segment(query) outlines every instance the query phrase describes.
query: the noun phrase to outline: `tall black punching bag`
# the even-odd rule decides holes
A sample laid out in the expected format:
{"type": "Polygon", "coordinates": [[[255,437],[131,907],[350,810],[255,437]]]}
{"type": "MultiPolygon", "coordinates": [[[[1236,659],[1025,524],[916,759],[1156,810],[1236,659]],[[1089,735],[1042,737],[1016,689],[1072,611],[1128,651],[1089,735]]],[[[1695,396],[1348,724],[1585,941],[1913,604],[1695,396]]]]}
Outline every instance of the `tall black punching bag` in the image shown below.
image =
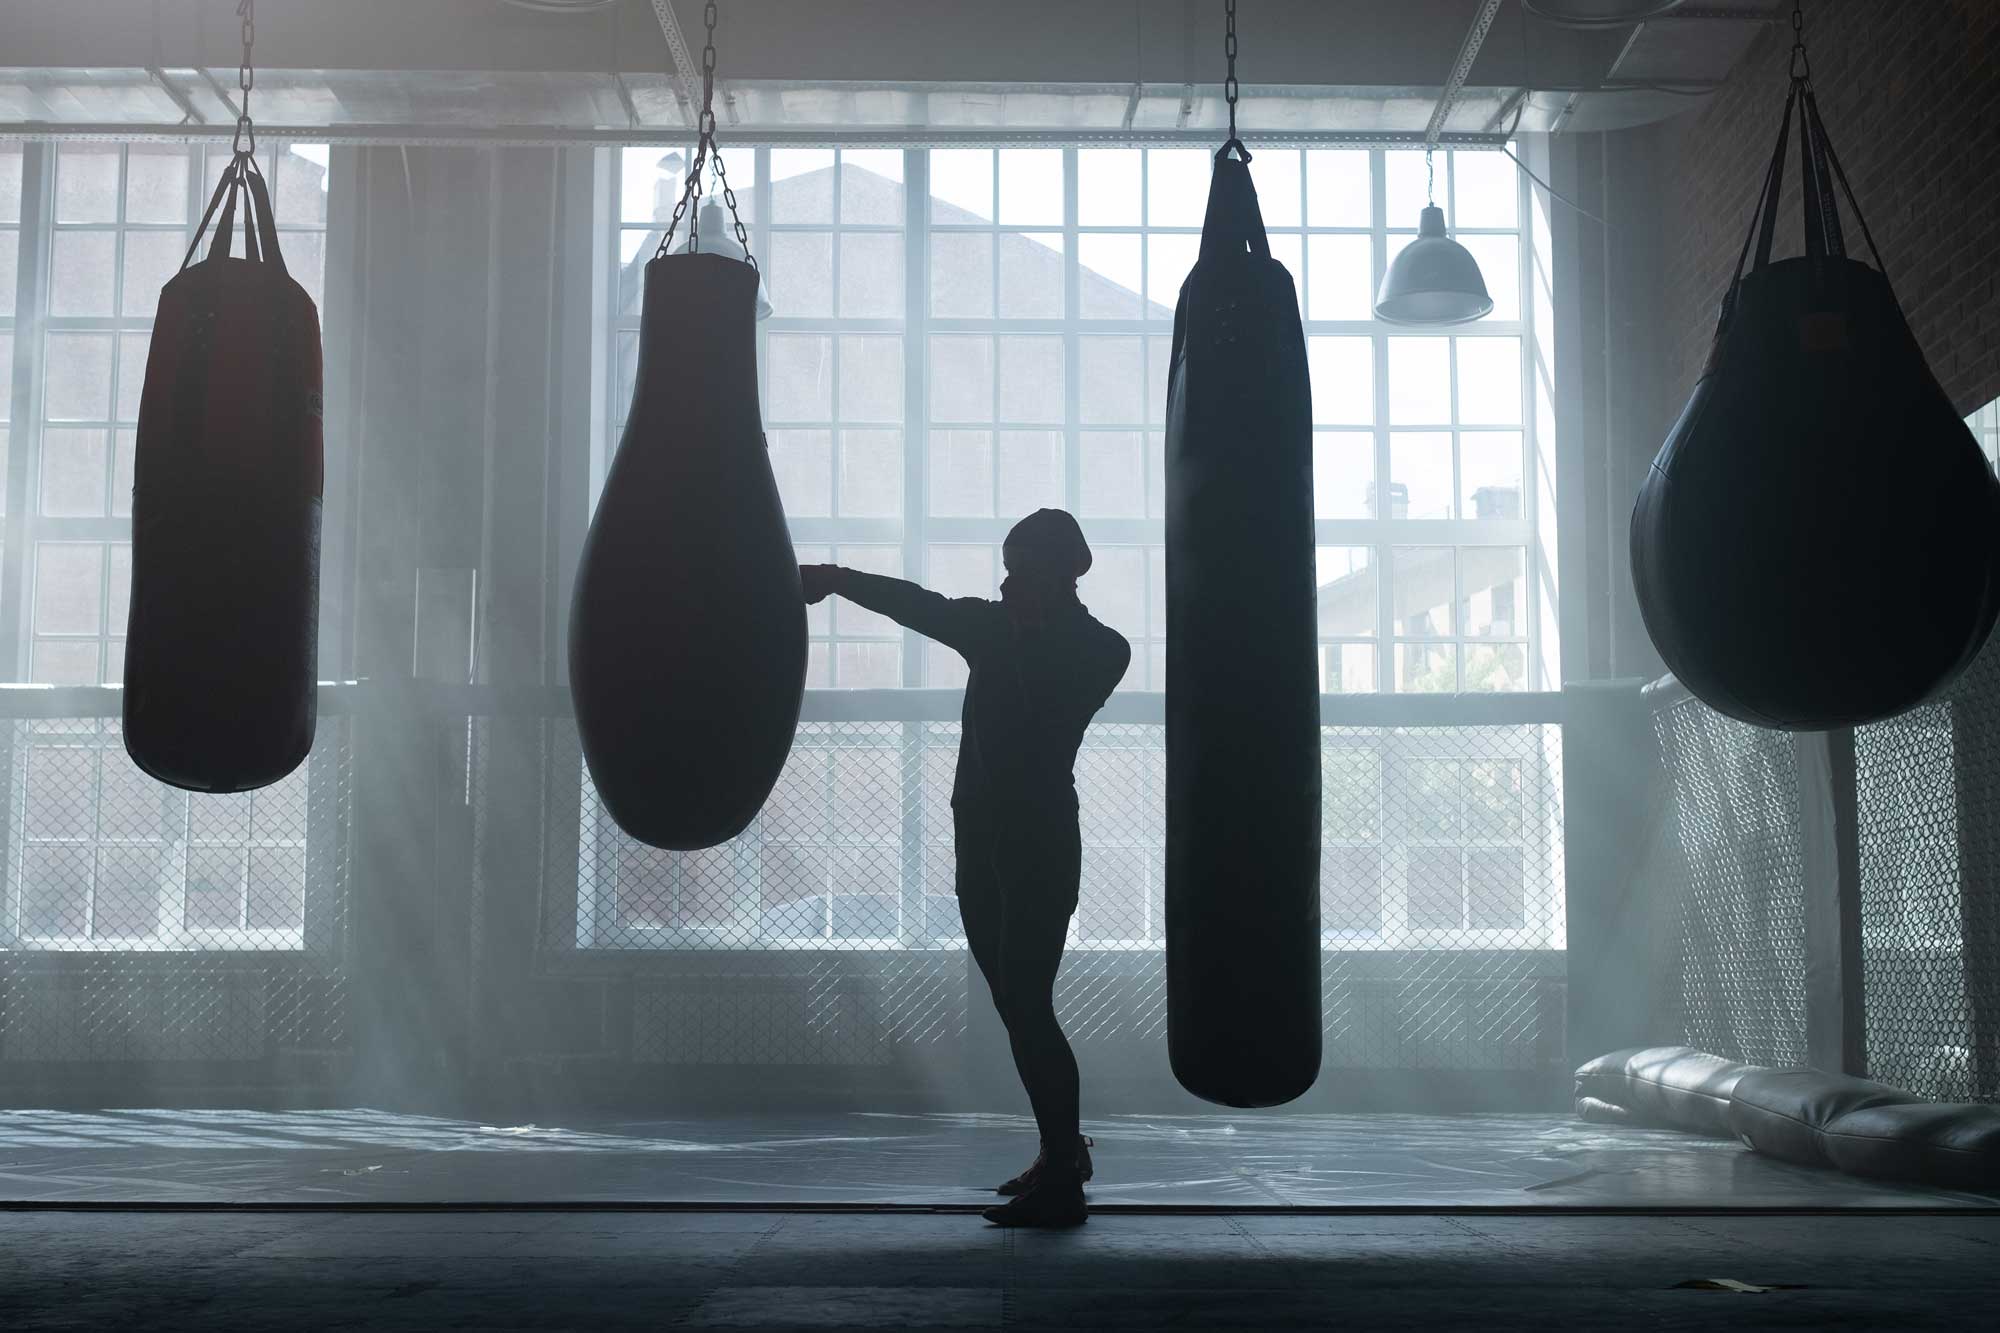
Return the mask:
{"type": "Polygon", "coordinates": [[[1167,763],[1166,901],[1170,1060],[1177,1080],[1196,1096],[1231,1107],[1272,1106],[1298,1097],[1316,1080],[1321,1054],[1319,868],[1321,813],[1310,388],[1294,280],[1271,256],[1244,150],[1234,139],[1216,157],[1198,260],[1182,288],[1175,317],[1166,424],[1167,763]]]}
{"type": "Polygon", "coordinates": [[[285,269],[267,189],[249,151],[239,151],[225,169],[186,259],[192,260],[220,206],[221,215],[205,259],[184,265],[160,292],[136,430],[132,516],[132,569],[123,682],[122,735],[128,753],[138,767],[160,781],[196,792],[236,792],[269,785],[293,771],[311,749],[315,730],[319,551],[323,465],[321,344],[316,305],[285,269]],[[233,258],[229,250],[238,206],[243,210],[245,255],[233,258]]]}
{"type": "Polygon", "coordinates": [[[1977,654],[2000,612],[2000,489],[1970,432],[1930,372],[1874,254],[1876,269],[1846,257],[1834,192],[1835,181],[1854,199],[1829,143],[1809,81],[1794,79],[1758,209],[1725,301],[1707,366],[1650,470],[1634,506],[1630,545],[1634,584],[1645,624],[1665,663],[1696,696],[1723,713],[1765,727],[1811,730],[1859,725],[1905,711],[1944,689],[1977,654]],[[1800,121],[1806,254],[1774,263],[1770,255],[1793,115],[1800,121]],[[1755,264],[1742,271],[1755,239],[1755,264]]]}
{"type": "Polygon", "coordinates": [[[655,847],[689,850],[715,846],[743,832],[766,800],[788,756],[799,716],[807,658],[806,618],[798,567],[766,448],[758,402],[754,330],[760,278],[751,264],[712,252],[656,256],[647,266],[635,390],[626,425],[586,538],[576,578],[569,638],[570,683],[583,750],[597,793],[624,832],[655,847]]]}

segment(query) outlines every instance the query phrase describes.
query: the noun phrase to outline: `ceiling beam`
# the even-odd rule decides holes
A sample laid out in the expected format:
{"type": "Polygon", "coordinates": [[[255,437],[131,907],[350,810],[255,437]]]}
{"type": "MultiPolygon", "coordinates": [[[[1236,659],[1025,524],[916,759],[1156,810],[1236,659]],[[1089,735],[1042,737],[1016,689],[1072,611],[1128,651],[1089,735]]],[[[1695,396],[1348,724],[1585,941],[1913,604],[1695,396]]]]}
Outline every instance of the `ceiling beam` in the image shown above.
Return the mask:
{"type": "Polygon", "coordinates": [[[1442,88],[1426,129],[1426,142],[1435,144],[1447,121],[1452,108],[1464,87],[1500,6],[1502,0],[1483,0],[1467,31],[1456,59],[1442,88]]]}

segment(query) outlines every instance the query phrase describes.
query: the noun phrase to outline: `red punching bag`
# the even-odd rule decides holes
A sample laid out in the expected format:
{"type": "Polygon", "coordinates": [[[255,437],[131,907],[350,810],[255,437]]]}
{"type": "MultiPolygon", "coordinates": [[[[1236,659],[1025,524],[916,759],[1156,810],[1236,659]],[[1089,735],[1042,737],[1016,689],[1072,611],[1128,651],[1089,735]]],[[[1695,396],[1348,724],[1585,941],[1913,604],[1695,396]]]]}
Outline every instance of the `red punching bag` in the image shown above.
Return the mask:
{"type": "Polygon", "coordinates": [[[1760,204],[1723,309],[1708,365],[1639,491],[1631,526],[1632,577],[1645,624],[1666,665],[1698,698],[1725,714],[1765,727],[1806,730],[1860,725],[1916,706],[1951,682],[1980,650],[2000,613],[2000,486],[1959,415],[1931,374],[1882,272],[1846,257],[1833,186],[1847,187],[1807,80],[1795,77],[1760,204]],[[1800,127],[1806,254],[1774,263],[1770,258],[1790,126],[1796,113],[1800,127]]]}
{"type": "Polygon", "coordinates": [[[309,295],[285,270],[267,188],[249,151],[238,151],[224,172],[181,269],[160,294],[137,425],[132,516],[132,569],[123,692],[123,739],[133,762],[158,780],[196,792],[233,792],[262,787],[285,777],[307,756],[315,731],[319,548],[323,465],[321,345],[317,311],[309,295]],[[238,208],[243,212],[244,256],[229,253],[238,208]],[[212,220],[218,222],[205,259],[191,263],[212,220]]]}
{"type": "Polygon", "coordinates": [[[802,703],[808,633],[798,566],[766,448],[758,403],[754,327],[760,277],[750,264],[718,254],[698,252],[658,256],[647,265],[635,391],[624,432],[590,526],[576,579],[569,639],[570,684],[584,754],[598,795],[623,831],[653,846],[687,851],[717,845],[743,832],[768,797],[788,757],[802,703]]]}

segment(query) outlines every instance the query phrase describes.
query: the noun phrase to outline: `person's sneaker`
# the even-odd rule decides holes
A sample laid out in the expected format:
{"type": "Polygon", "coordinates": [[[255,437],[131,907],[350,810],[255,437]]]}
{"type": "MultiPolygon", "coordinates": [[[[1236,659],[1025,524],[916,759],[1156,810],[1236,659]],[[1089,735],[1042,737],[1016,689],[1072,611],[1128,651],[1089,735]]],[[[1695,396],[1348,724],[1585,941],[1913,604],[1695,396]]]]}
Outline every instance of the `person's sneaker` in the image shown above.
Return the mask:
{"type": "MultiPolygon", "coordinates": [[[[1032,1189],[1044,1168],[1047,1151],[1043,1151],[1024,1172],[996,1187],[995,1192],[1004,1196],[1019,1196],[1032,1189]]],[[[1081,1182],[1088,1183],[1093,1177],[1093,1166],[1088,1149],[1094,1146],[1094,1139],[1079,1134],[1078,1161],[1081,1182]]]]}
{"type": "Polygon", "coordinates": [[[1024,1193],[1004,1203],[984,1210],[982,1216],[990,1223],[1004,1227],[1067,1228],[1085,1224],[1088,1214],[1081,1179],[1074,1174],[1059,1177],[1054,1171],[1045,1169],[1035,1184],[1024,1193]]]}

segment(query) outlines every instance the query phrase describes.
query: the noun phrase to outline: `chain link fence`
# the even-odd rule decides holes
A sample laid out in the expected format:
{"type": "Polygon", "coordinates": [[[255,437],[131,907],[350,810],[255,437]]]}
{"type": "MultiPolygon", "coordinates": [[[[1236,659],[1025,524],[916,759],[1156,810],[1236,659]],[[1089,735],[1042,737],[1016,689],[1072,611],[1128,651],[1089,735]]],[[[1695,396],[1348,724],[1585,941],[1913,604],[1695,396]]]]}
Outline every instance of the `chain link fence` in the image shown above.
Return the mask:
{"type": "Polygon", "coordinates": [[[1990,900],[2000,877],[2000,841],[1992,817],[2000,805],[2000,658],[1989,652],[1943,698],[1890,721],[1856,729],[1856,753],[1865,1038],[1870,1076],[1942,1100],[2000,1100],[2000,910],[1990,900]]]}
{"type": "MultiPolygon", "coordinates": [[[[803,722],[785,773],[756,823],[732,844],[694,854],[657,851],[623,836],[594,796],[570,723],[556,724],[550,748],[553,781],[579,784],[575,909],[545,914],[548,947],[598,954],[672,953],[674,964],[640,989],[632,1045],[635,1060],[674,1064],[873,1064],[966,1035],[971,985],[956,901],[949,797],[958,741],[957,723],[916,718],[803,722]]],[[[1550,1069],[1561,1061],[1565,983],[1560,730],[1553,724],[1323,728],[1324,803],[1321,896],[1328,1067],[1394,1069],[1550,1069]]],[[[1164,1043],[1164,731],[1155,721],[1110,720],[1093,725],[1076,765],[1084,845],[1083,881],[1057,1000],[1064,1024],[1078,1046],[1157,1057],[1164,1043]]]]}
{"type": "Polygon", "coordinates": [[[1790,734],[1759,729],[1727,717],[1682,694],[1654,712],[1654,732],[1671,791],[1676,831],[1658,882],[1678,902],[1678,945],[1675,963],[1682,1038],[1699,1049],[1750,1063],[1785,1066],[1806,1064],[1806,886],[1797,767],[1790,734]]]}
{"type": "MultiPolygon", "coordinates": [[[[347,719],[323,716],[309,760],[285,780],[256,792],[197,796],[147,778],[126,756],[115,716],[36,717],[0,721],[0,762],[7,809],[4,886],[0,891],[0,1062],[260,1061],[286,1053],[334,1051],[346,1044],[345,993],[338,961],[346,907],[350,767],[347,719]]],[[[116,695],[102,691],[99,711],[116,712],[116,695]]]]}

